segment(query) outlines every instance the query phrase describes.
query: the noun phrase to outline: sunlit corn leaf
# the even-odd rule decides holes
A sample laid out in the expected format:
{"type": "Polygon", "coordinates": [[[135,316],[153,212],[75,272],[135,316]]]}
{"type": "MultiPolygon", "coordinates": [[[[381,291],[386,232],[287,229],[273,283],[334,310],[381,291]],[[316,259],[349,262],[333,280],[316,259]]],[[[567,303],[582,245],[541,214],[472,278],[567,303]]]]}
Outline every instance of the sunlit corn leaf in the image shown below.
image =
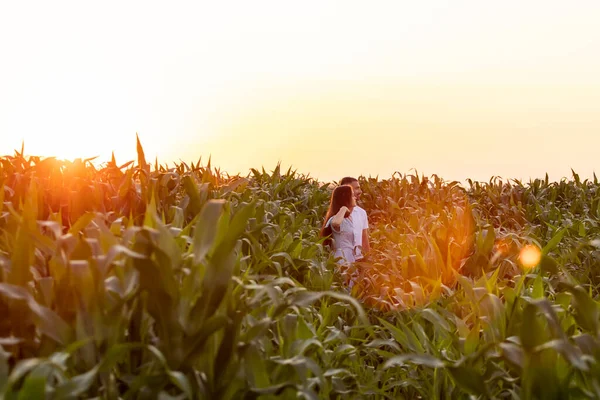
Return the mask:
{"type": "Polygon", "coordinates": [[[143,169],[146,169],[147,165],[142,145],[141,144],[138,134],[136,132],[136,144],[138,159],[138,166],[143,169]]]}
{"type": "Polygon", "coordinates": [[[481,330],[480,327],[480,323],[478,319],[474,324],[472,328],[466,337],[464,345],[464,352],[467,356],[475,352],[480,343],[481,338],[480,337],[481,330]]]}
{"type": "Polygon", "coordinates": [[[551,251],[560,243],[564,236],[566,232],[566,229],[559,229],[547,244],[541,249],[542,255],[546,255],[551,251]]]}
{"type": "Polygon", "coordinates": [[[25,360],[22,360],[16,363],[9,376],[4,387],[0,387],[0,394],[11,393],[14,386],[33,370],[44,363],[44,360],[39,358],[30,358],[25,360]]]}
{"type": "Polygon", "coordinates": [[[34,259],[34,248],[28,233],[36,230],[36,225],[38,209],[37,198],[37,186],[33,180],[28,191],[28,195],[24,204],[20,223],[16,233],[16,237],[11,259],[11,268],[8,277],[8,282],[17,285],[25,286],[32,277],[30,269],[34,259]]]}
{"type": "Polygon", "coordinates": [[[189,198],[189,206],[190,214],[194,216],[198,214],[202,209],[203,205],[207,198],[207,185],[202,185],[200,190],[190,175],[183,176],[183,186],[186,193],[189,198]]]}
{"type": "Polygon", "coordinates": [[[95,381],[100,368],[98,364],[97,366],[82,374],[73,377],[67,381],[59,385],[56,389],[54,396],[57,398],[73,398],[82,395],[87,392],[95,381]]]}
{"type": "Polygon", "coordinates": [[[194,262],[197,263],[201,262],[206,256],[215,243],[217,232],[217,222],[223,212],[225,203],[224,200],[210,200],[203,208],[197,220],[194,231],[193,251],[194,253],[194,262]]]}
{"type": "Polygon", "coordinates": [[[203,282],[203,294],[199,301],[203,306],[203,314],[204,318],[212,316],[225,296],[232,277],[236,254],[234,252],[234,248],[240,235],[245,229],[247,221],[254,211],[254,204],[248,204],[239,210],[229,222],[228,211],[223,214],[219,220],[216,232],[217,238],[207,266],[206,272],[203,282]]]}
{"type": "Polygon", "coordinates": [[[92,222],[96,216],[92,213],[85,213],[73,224],[69,230],[69,233],[76,235],[92,222]]]}
{"type": "Polygon", "coordinates": [[[447,321],[442,318],[437,312],[430,308],[426,308],[420,312],[421,317],[429,321],[437,328],[441,328],[446,331],[450,331],[451,328],[447,321]]]}
{"type": "Polygon", "coordinates": [[[571,365],[583,371],[587,371],[589,370],[588,366],[582,358],[582,352],[576,347],[571,344],[568,340],[564,339],[555,339],[544,343],[536,347],[533,351],[536,352],[541,352],[547,349],[553,349],[558,353],[562,354],[565,359],[569,361],[570,365],[571,365]]]}
{"type": "Polygon", "coordinates": [[[513,343],[508,342],[504,342],[499,345],[502,350],[502,354],[505,359],[515,366],[522,368],[524,367],[524,355],[523,351],[521,347],[513,343]]]}

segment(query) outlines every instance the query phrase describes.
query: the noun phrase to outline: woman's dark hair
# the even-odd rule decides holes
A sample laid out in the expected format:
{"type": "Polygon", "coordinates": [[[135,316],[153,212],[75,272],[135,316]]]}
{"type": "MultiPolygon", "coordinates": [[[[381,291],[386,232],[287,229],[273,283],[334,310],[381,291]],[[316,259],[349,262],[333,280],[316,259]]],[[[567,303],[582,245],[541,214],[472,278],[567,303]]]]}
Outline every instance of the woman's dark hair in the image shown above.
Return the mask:
{"type": "MultiPolygon", "coordinates": [[[[351,186],[343,185],[335,188],[332,194],[329,207],[321,230],[321,236],[327,238],[324,243],[326,245],[330,245],[332,232],[331,224],[326,227],[327,222],[332,216],[336,215],[343,206],[350,208],[352,207],[353,191],[351,186]]],[[[346,218],[350,215],[348,211],[345,216],[346,218]]]]}

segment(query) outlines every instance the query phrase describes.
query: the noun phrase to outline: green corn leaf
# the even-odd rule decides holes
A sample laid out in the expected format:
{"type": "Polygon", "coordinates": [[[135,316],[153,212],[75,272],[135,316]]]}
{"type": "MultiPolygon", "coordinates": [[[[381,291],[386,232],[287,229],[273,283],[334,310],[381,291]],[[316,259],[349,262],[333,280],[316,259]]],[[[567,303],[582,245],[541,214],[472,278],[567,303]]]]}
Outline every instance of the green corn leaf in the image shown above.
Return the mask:
{"type": "Polygon", "coordinates": [[[532,290],[532,298],[537,299],[543,298],[544,296],[544,288],[543,284],[542,275],[537,275],[534,281],[533,287],[532,290]]]}
{"type": "Polygon", "coordinates": [[[564,284],[569,292],[573,295],[574,305],[577,312],[575,318],[582,328],[594,334],[598,334],[600,322],[600,308],[597,302],[592,299],[581,286],[575,286],[567,284],[564,284]]]}
{"type": "Polygon", "coordinates": [[[192,215],[197,215],[201,211],[207,196],[207,185],[203,185],[200,190],[190,175],[183,176],[183,186],[186,193],[189,198],[189,209],[192,215]]]}
{"type": "Polygon", "coordinates": [[[470,366],[457,365],[459,366],[448,366],[447,369],[457,385],[470,394],[477,396],[488,396],[488,392],[486,384],[483,377],[478,370],[470,366]]]}
{"type": "Polygon", "coordinates": [[[70,342],[73,333],[71,327],[52,310],[39,304],[27,290],[21,287],[5,283],[0,283],[0,294],[11,299],[24,301],[35,317],[37,325],[41,332],[61,344],[65,345],[70,342]]]}
{"type": "Polygon", "coordinates": [[[524,355],[523,351],[521,347],[513,343],[508,342],[504,342],[499,345],[502,351],[502,355],[504,359],[505,359],[515,366],[520,368],[524,368],[524,355]]]}
{"type": "Polygon", "coordinates": [[[451,328],[448,322],[441,317],[437,312],[430,308],[428,308],[421,311],[420,316],[432,323],[436,329],[440,328],[450,333],[451,328]]]}
{"type": "Polygon", "coordinates": [[[225,200],[210,200],[203,208],[197,220],[194,231],[193,251],[194,255],[194,262],[198,263],[205,258],[215,243],[217,232],[218,221],[224,210],[225,200]]]}
{"type": "Polygon", "coordinates": [[[493,248],[495,242],[496,236],[494,227],[490,225],[485,232],[486,232],[481,248],[482,255],[486,255],[490,254],[493,248]]]}
{"type": "Polygon", "coordinates": [[[251,377],[251,386],[257,389],[270,387],[271,383],[271,380],[263,357],[255,346],[249,346],[244,353],[244,359],[246,363],[247,374],[251,377]]]}
{"type": "Polygon", "coordinates": [[[1,343],[0,346],[0,398],[3,394],[3,390],[8,382],[9,372],[9,359],[12,355],[10,353],[5,351],[1,343]]]}
{"type": "Polygon", "coordinates": [[[180,389],[187,399],[194,399],[192,387],[189,380],[183,373],[176,371],[167,370],[166,372],[169,379],[171,383],[173,383],[176,387],[180,389]]]}
{"type": "Polygon", "coordinates": [[[87,392],[96,380],[100,366],[98,365],[83,374],[78,375],[59,385],[56,389],[54,396],[58,399],[71,398],[75,398],[82,395],[87,392]]]}
{"type": "MultiPolygon", "coordinates": [[[[30,358],[17,362],[7,379],[5,384],[2,388],[0,385],[0,395],[10,394],[15,393],[11,391],[15,385],[28,374],[36,368],[44,363],[44,360],[37,358],[30,358]]],[[[31,387],[35,389],[35,385],[31,387]]]]}
{"type": "Polygon", "coordinates": [[[567,230],[563,228],[558,230],[547,244],[543,247],[541,251],[542,255],[546,255],[555,248],[560,243],[564,236],[567,230]]]}
{"type": "Polygon", "coordinates": [[[537,307],[533,304],[527,303],[523,312],[523,316],[520,336],[521,342],[526,350],[530,351],[535,347],[542,343],[544,339],[544,329],[537,314],[537,307]]]}
{"type": "Polygon", "coordinates": [[[41,399],[45,397],[45,388],[47,380],[47,375],[35,372],[40,370],[43,365],[40,365],[31,372],[25,379],[21,388],[19,389],[18,400],[41,399]]]}

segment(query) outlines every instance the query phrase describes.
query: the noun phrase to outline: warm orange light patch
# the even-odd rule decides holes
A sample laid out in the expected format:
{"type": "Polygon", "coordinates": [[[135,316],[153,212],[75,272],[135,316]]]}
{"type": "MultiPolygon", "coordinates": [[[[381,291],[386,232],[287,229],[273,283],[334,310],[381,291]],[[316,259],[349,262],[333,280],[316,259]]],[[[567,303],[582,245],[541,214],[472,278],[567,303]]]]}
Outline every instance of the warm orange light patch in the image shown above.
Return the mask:
{"type": "Polygon", "coordinates": [[[526,268],[532,268],[536,266],[540,262],[541,256],[541,251],[537,246],[533,245],[527,245],[520,250],[519,259],[522,265],[526,268]]]}
{"type": "Polygon", "coordinates": [[[496,241],[496,251],[501,254],[505,255],[509,254],[513,245],[512,241],[511,241],[507,238],[503,238],[496,241]]]}

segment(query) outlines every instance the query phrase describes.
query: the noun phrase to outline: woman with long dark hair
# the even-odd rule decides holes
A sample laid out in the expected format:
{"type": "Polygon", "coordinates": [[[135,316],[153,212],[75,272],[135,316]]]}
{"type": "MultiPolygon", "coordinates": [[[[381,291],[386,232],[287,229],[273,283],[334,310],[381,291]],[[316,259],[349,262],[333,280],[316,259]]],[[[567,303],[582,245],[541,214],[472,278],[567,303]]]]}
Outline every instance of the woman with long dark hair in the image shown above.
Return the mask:
{"type": "Polygon", "coordinates": [[[352,187],[348,185],[342,185],[334,189],[331,198],[330,203],[321,232],[321,236],[326,237],[325,244],[331,246],[334,252],[335,257],[338,258],[338,263],[346,265],[353,263],[355,260],[354,250],[355,246],[354,232],[350,215],[353,209],[356,205],[352,187]]]}

